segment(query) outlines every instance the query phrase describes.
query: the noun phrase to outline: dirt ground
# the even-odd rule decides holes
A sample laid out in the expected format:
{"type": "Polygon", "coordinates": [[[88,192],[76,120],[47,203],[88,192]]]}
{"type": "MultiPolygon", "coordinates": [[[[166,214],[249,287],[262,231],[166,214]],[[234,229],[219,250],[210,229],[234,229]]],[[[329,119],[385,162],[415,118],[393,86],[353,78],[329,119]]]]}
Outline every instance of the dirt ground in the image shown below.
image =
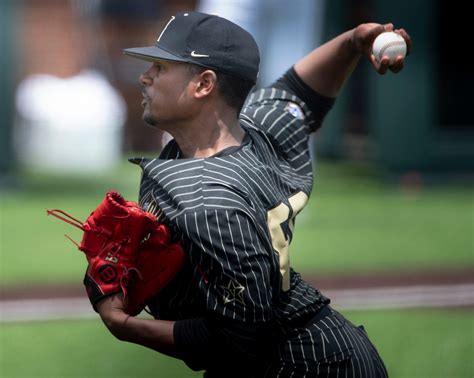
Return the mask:
{"type": "MultiPolygon", "coordinates": [[[[439,270],[415,272],[397,272],[353,274],[315,275],[303,275],[304,279],[323,292],[327,290],[393,287],[424,286],[449,285],[474,284],[474,268],[465,268],[467,269],[449,270],[439,270]]],[[[12,300],[29,299],[63,298],[72,297],[84,297],[85,292],[81,282],[75,285],[60,285],[56,284],[40,285],[20,287],[2,287],[0,290],[0,301],[12,300]]]]}

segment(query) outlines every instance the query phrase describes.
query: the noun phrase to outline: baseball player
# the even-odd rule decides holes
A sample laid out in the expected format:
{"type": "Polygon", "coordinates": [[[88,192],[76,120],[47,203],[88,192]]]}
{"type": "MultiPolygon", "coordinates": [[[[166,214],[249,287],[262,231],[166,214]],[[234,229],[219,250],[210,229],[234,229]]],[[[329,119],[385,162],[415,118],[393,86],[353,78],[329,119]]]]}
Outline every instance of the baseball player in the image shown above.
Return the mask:
{"type": "MultiPolygon", "coordinates": [[[[130,160],[142,168],[139,198],[140,207],[169,225],[184,247],[186,258],[184,266],[175,279],[154,298],[148,307],[156,319],[136,318],[125,314],[122,294],[109,296],[97,303],[97,309],[109,330],[120,340],[136,343],[182,360],[193,370],[205,370],[205,377],[386,377],[387,372],[382,360],[362,327],[356,327],[330,306],[330,300],[303,280],[290,266],[290,244],[295,228],[295,218],[306,205],[312,188],[313,172],[309,149],[309,136],[318,129],[344,83],[362,56],[367,56],[378,73],[403,69],[404,59],[400,56],[390,68],[386,57],[379,64],[370,53],[372,42],[380,32],[394,29],[392,24],[363,24],[336,37],[301,59],[270,87],[250,92],[258,77],[259,51],[252,36],[233,23],[217,16],[194,12],[181,12],[172,17],[161,32],[154,46],[125,49],[126,54],[151,62],[148,70],[141,75],[143,118],[146,123],[174,136],[157,159],[135,158],[130,160]]],[[[395,30],[405,39],[410,50],[412,40],[402,28],[395,30]]]]}

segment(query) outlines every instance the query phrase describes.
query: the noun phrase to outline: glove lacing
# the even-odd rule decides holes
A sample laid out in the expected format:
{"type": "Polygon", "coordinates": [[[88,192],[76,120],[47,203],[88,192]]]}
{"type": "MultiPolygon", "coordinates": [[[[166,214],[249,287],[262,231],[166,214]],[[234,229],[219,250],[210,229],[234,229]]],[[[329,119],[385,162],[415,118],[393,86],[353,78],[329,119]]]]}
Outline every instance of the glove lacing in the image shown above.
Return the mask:
{"type": "MultiPolygon", "coordinates": [[[[85,224],[76,218],[65,212],[59,209],[53,209],[51,210],[47,210],[47,214],[55,217],[83,231],[92,231],[106,236],[110,236],[110,233],[106,232],[102,229],[98,227],[92,228],[87,224],[85,224]]],[[[123,240],[112,245],[105,259],[113,263],[117,263],[119,259],[117,257],[123,245],[129,243],[130,239],[125,237],[123,240]]],[[[128,282],[130,272],[134,271],[141,280],[143,277],[139,270],[135,267],[128,268],[124,265],[123,270],[123,274],[120,280],[120,285],[125,299],[127,293],[126,286],[128,282]]],[[[64,236],[68,239],[82,251],[80,244],[64,233],[64,236]]]]}

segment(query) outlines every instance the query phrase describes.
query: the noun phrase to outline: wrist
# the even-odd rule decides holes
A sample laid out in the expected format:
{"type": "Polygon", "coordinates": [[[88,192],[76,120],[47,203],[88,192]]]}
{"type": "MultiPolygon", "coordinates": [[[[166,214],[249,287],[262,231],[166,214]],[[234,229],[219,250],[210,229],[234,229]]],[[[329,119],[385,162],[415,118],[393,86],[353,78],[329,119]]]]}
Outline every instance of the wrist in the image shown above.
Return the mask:
{"type": "Polygon", "coordinates": [[[350,29],[347,33],[346,46],[348,52],[349,50],[352,56],[360,57],[364,53],[361,49],[360,43],[358,43],[357,37],[356,28],[350,29]]]}
{"type": "Polygon", "coordinates": [[[128,339],[127,334],[128,336],[128,324],[127,320],[131,317],[129,315],[123,312],[115,311],[106,311],[100,312],[99,313],[104,324],[111,333],[118,339],[124,341],[128,339]]]}
{"type": "Polygon", "coordinates": [[[126,324],[126,320],[129,315],[124,312],[122,294],[116,294],[104,298],[96,304],[96,309],[102,319],[104,323],[111,332],[115,335],[123,329],[126,324]]]}

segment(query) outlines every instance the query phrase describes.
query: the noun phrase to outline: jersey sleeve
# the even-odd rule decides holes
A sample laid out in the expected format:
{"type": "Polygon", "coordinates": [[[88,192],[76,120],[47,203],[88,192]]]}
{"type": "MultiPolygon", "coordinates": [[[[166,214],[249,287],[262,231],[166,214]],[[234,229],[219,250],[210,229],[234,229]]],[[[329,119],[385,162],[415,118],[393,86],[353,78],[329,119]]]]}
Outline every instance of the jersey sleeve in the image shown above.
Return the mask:
{"type": "Polygon", "coordinates": [[[200,276],[200,293],[205,299],[206,312],[219,317],[252,323],[269,321],[272,317],[272,298],[275,290],[279,290],[280,282],[273,282],[280,279],[279,271],[275,270],[278,266],[278,260],[264,236],[250,215],[240,210],[216,207],[186,214],[179,219],[177,224],[185,236],[185,246],[189,253],[192,265],[196,267],[196,274],[200,276]]]}
{"type": "Polygon", "coordinates": [[[178,224],[188,239],[187,246],[192,263],[200,277],[200,294],[205,300],[206,309],[202,318],[180,320],[175,323],[175,341],[185,363],[194,370],[204,369],[221,373],[229,369],[235,372],[242,368],[236,361],[248,365],[261,366],[269,353],[277,345],[275,341],[280,331],[273,314],[273,304],[281,283],[278,261],[251,215],[239,209],[226,207],[221,209],[215,206],[206,210],[187,214],[181,217],[178,224]]]}
{"type": "Polygon", "coordinates": [[[299,78],[294,69],[290,69],[287,73],[270,87],[261,89],[254,92],[248,97],[241,113],[241,119],[256,128],[262,131],[272,139],[287,160],[294,165],[298,165],[296,161],[304,155],[307,160],[308,148],[308,140],[311,134],[320,127],[326,115],[334,104],[335,99],[325,97],[312,90],[299,78]]]}

